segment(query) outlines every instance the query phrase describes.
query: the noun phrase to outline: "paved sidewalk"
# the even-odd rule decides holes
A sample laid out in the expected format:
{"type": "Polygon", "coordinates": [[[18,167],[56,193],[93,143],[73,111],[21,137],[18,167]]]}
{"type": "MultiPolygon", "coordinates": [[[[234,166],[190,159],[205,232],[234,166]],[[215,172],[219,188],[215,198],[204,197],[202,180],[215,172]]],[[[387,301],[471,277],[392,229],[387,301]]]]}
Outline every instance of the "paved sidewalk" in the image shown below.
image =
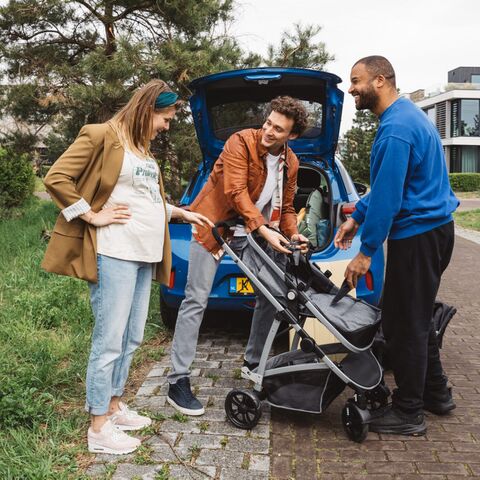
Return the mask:
{"type": "Polygon", "coordinates": [[[460,206],[458,207],[458,211],[466,211],[480,208],[480,198],[476,198],[462,199],[461,197],[460,202],[460,206]]]}
{"type": "Polygon", "coordinates": [[[272,409],[271,422],[268,407],[264,412],[260,424],[250,432],[236,429],[226,422],[223,406],[225,395],[236,386],[244,386],[245,382],[237,378],[248,333],[244,326],[233,322],[226,333],[210,327],[201,336],[192,381],[195,391],[207,407],[205,416],[195,418],[178,415],[166,403],[165,369],[168,365],[168,353],[153,369],[136,396],[136,406],[156,414],[155,428],[145,435],[144,445],[139,452],[125,457],[97,456],[88,474],[101,478],[107,472],[115,471],[110,478],[114,480],[216,479],[327,480],[371,479],[376,480],[448,480],[480,477],[480,296],[478,290],[480,263],[480,245],[457,236],[453,260],[446,273],[438,298],[457,307],[458,311],[447,331],[444,341],[443,355],[444,365],[453,386],[457,409],[447,417],[428,416],[428,434],[424,437],[405,437],[370,433],[366,441],[360,445],[349,441],[343,431],[340,415],[348,392],[335,400],[321,416],[298,414],[272,409]]]}
{"type": "Polygon", "coordinates": [[[207,331],[201,334],[192,373],[192,389],[206,407],[206,413],[199,417],[188,417],[177,413],[165,400],[168,387],[165,372],[169,364],[169,352],[155,365],[135,397],[135,405],[140,409],[153,413],[154,427],[145,437],[142,448],[133,454],[121,457],[98,455],[87,473],[94,477],[100,476],[111,470],[115,470],[112,480],[163,480],[172,479],[265,480],[269,478],[270,459],[269,428],[270,418],[269,409],[265,404],[262,417],[257,427],[251,432],[235,428],[225,418],[224,401],[227,394],[233,387],[246,387],[249,383],[239,378],[248,332],[244,325],[234,331],[219,331],[217,327],[208,327],[207,331]]]}
{"type": "Polygon", "coordinates": [[[421,479],[430,480],[472,478],[480,478],[480,296],[479,292],[480,246],[457,236],[455,249],[452,261],[444,276],[438,298],[459,309],[446,331],[442,355],[444,366],[452,384],[457,408],[451,415],[442,418],[429,413],[427,420],[428,432],[425,437],[407,437],[369,433],[367,440],[360,445],[348,441],[343,433],[340,416],[347,394],[337,399],[322,416],[291,415],[273,409],[271,436],[272,460],[271,478],[277,480],[289,479],[308,480],[351,480],[356,479],[389,480],[396,479],[400,480],[421,479]]]}

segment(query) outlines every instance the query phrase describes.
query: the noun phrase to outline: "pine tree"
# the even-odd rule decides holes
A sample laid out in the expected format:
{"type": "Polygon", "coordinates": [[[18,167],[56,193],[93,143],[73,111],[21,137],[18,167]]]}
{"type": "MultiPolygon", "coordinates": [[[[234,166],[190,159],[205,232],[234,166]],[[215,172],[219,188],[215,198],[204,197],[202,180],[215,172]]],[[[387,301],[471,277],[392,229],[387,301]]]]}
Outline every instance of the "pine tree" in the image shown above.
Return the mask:
{"type": "MultiPolygon", "coordinates": [[[[230,19],[233,7],[232,0],[34,0],[13,0],[0,9],[0,55],[3,60],[3,73],[9,86],[2,99],[2,111],[21,122],[36,125],[47,146],[52,162],[74,138],[83,124],[105,121],[128,100],[132,91],[152,78],[162,78],[183,96],[188,95],[187,82],[198,76],[236,66],[242,60],[242,52],[235,41],[219,33],[221,24],[230,19]]],[[[171,133],[160,142],[170,162],[167,181],[173,196],[177,197],[181,188],[178,179],[190,175],[194,167],[191,162],[180,162],[174,148],[176,143],[183,143],[178,137],[177,129],[173,128],[171,133]]],[[[192,141],[191,157],[198,163],[201,154],[192,141]]],[[[191,127],[188,136],[195,135],[191,127]]],[[[180,119],[186,116],[180,112],[180,119]]]]}
{"type": "MultiPolygon", "coordinates": [[[[314,26],[303,28],[297,25],[293,33],[285,32],[278,50],[271,46],[270,55],[266,60],[257,54],[243,52],[236,41],[226,33],[226,24],[233,16],[233,0],[10,0],[6,6],[0,7],[0,76],[0,82],[9,86],[0,95],[1,111],[14,118],[16,122],[35,126],[34,133],[47,147],[48,161],[54,161],[74,139],[83,124],[105,121],[128,100],[133,90],[153,78],[162,78],[185,99],[190,93],[187,86],[192,79],[203,75],[235,68],[258,66],[262,64],[321,68],[331,58],[321,42],[314,44],[314,38],[321,30],[314,26]]],[[[155,145],[166,186],[173,199],[178,199],[201,159],[189,111],[186,104],[179,113],[169,133],[161,136],[155,145]]],[[[22,149],[17,136],[2,139],[15,142],[17,151],[22,149]]],[[[25,151],[32,151],[30,142],[25,144],[25,151]]]]}
{"type": "Polygon", "coordinates": [[[268,49],[267,57],[265,61],[267,65],[286,67],[292,67],[313,68],[323,70],[327,63],[334,60],[334,56],[328,53],[324,42],[316,41],[315,38],[321,31],[321,27],[317,25],[309,25],[303,26],[298,23],[294,25],[293,32],[288,31],[284,31],[278,47],[270,45],[268,49]]]}

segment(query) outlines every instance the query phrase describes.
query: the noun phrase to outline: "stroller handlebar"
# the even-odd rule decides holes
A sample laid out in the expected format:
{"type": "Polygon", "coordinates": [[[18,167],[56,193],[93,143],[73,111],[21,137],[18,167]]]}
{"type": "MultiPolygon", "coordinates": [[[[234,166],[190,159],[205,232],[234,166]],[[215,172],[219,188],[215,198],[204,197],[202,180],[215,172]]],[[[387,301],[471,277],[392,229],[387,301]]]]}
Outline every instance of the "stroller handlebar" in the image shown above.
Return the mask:
{"type": "Polygon", "coordinates": [[[240,217],[232,219],[217,221],[212,228],[212,234],[219,245],[223,246],[225,242],[218,230],[220,228],[224,228],[228,229],[236,225],[244,225],[244,220],[240,217]]]}

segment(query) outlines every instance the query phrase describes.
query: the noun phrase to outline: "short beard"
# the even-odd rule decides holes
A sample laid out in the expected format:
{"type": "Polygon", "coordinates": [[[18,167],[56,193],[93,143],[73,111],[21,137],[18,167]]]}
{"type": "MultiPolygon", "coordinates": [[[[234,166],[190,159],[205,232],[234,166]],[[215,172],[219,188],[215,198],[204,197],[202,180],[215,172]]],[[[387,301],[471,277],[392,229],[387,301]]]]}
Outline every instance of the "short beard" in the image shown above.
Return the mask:
{"type": "Polygon", "coordinates": [[[359,95],[359,101],[357,106],[356,104],[356,110],[367,110],[374,111],[379,102],[379,98],[372,86],[371,86],[367,91],[359,95]]]}

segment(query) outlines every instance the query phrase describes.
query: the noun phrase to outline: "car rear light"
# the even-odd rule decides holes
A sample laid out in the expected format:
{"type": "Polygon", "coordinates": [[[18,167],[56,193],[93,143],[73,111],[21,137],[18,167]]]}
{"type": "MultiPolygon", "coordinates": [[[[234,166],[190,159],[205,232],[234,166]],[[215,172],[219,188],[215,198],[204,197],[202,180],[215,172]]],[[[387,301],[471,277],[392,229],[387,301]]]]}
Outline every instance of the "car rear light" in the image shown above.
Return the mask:
{"type": "Polygon", "coordinates": [[[350,217],[355,210],[356,208],[356,202],[348,202],[350,203],[346,203],[341,206],[341,212],[344,218],[347,219],[350,217]]]}
{"type": "Polygon", "coordinates": [[[372,272],[369,269],[365,275],[365,280],[366,286],[368,290],[373,291],[374,289],[374,284],[372,272]]]}
{"type": "Polygon", "coordinates": [[[175,280],[175,269],[172,269],[170,273],[169,283],[168,287],[169,289],[173,289],[174,288],[175,280]]]}

